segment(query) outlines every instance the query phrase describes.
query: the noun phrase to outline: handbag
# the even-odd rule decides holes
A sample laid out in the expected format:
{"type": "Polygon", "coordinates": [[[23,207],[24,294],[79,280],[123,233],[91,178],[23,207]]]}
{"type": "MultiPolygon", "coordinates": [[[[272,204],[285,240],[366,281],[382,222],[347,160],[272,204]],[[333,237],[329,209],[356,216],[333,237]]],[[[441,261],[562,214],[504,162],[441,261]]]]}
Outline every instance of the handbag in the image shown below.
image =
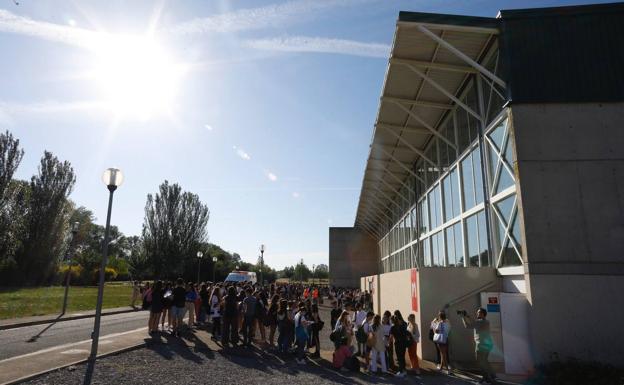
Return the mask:
{"type": "Polygon", "coordinates": [[[355,335],[358,343],[366,343],[367,339],[367,334],[363,329],[363,327],[359,327],[356,331],[355,335]]]}
{"type": "Polygon", "coordinates": [[[375,345],[376,341],[376,337],[374,333],[369,333],[367,339],[366,344],[369,348],[373,348],[375,345]]]}

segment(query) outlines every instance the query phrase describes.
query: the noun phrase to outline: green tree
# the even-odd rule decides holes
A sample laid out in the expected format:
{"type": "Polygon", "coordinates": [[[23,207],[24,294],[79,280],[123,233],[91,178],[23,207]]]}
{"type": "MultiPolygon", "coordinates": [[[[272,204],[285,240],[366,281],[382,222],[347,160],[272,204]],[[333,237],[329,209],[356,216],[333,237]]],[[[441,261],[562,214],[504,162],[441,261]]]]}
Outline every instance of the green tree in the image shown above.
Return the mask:
{"type": "Polygon", "coordinates": [[[308,278],[312,276],[311,271],[302,261],[295,266],[293,279],[299,281],[307,281],[308,278]]]}
{"type": "Polygon", "coordinates": [[[66,161],[62,162],[50,152],[45,151],[38,168],[38,174],[31,178],[30,188],[29,211],[26,220],[26,237],[18,251],[16,260],[21,276],[22,284],[35,284],[46,283],[56,275],[57,266],[67,241],[70,206],[67,199],[75,183],[75,175],[70,163],[66,161]]]}
{"type": "Polygon", "coordinates": [[[167,277],[172,278],[181,275],[191,280],[196,272],[196,253],[199,247],[207,238],[207,225],[209,217],[209,208],[201,202],[198,195],[188,192],[183,192],[181,187],[177,184],[170,184],[166,180],[159,188],[159,192],[153,195],[148,193],[145,209],[145,216],[142,234],[146,255],[156,277],[167,277]]]}
{"type": "Polygon", "coordinates": [[[4,275],[11,276],[16,268],[15,254],[19,248],[25,228],[24,216],[27,212],[28,192],[26,183],[13,180],[13,176],[22,160],[24,153],[19,146],[19,140],[14,138],[10,132],[6,131],[5,133],[0,133],[0,280],[6,282],[4,275]]]}
{"type": "Polygon", "coordinates": [[[325,264],[321,264],[317,266],[316,266],[314,274],[314,278],[325,279],[329,278],[329,267],[325,264]]]}

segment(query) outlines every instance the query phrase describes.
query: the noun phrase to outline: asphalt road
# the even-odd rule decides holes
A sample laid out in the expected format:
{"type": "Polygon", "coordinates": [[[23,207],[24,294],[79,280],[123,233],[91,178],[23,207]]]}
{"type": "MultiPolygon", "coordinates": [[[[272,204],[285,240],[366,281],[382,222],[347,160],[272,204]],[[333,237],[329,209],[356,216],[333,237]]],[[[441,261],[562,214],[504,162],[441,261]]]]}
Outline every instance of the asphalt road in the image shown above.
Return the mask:
{"type": "MultiPolygon", "coordinates": [[[[25,327],[0,331],[0,360],[70,343],[78,342],[90,339],[94,323],[94,317],[90,318],[25,327]]],[[[147,326],[148,312],[143,311],[104,316],[101,319],[101,336],[133,330],[147,326]]]]}

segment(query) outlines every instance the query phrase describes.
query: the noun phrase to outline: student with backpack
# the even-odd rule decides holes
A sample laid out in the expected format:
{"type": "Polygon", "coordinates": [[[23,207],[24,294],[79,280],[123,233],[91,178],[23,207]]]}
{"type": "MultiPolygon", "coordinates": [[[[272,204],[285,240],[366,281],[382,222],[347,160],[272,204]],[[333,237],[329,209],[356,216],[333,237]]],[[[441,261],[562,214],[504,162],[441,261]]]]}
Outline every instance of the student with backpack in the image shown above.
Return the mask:
{"type": "Polygon", "coordinates": [[[296,352],[297,356],[296,360],[298,364],[305,364],[306,362],[304,358],[305,356],[304,350],[308,337],[307,329],[311,322],[306,319],[306,308],[304,302],[300,302],[298,307],[299,309],[297,313],[294,318],[294,322],[296,342],[296,352]]]}

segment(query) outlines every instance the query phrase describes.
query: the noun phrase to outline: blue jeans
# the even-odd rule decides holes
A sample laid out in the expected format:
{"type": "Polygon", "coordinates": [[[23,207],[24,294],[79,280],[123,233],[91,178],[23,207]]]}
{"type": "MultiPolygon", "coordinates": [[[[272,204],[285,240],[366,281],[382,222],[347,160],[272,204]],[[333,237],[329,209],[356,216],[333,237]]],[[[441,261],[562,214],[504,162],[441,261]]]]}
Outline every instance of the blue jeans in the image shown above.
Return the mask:
{"type": "Polygon", "coordinates": [[[244,344],[246,345],[250,345],[251,343],[253,328],[254,316],[244,316],[243,325],[243,334],[244,344]]]}
{"type": "Polygon", "coordinates": [[[297,359],[304,359],[305,356],[304,351],[305,346],[307,341],[307,339],[297,337],[296,346],[296,355],[297,359]]]}

